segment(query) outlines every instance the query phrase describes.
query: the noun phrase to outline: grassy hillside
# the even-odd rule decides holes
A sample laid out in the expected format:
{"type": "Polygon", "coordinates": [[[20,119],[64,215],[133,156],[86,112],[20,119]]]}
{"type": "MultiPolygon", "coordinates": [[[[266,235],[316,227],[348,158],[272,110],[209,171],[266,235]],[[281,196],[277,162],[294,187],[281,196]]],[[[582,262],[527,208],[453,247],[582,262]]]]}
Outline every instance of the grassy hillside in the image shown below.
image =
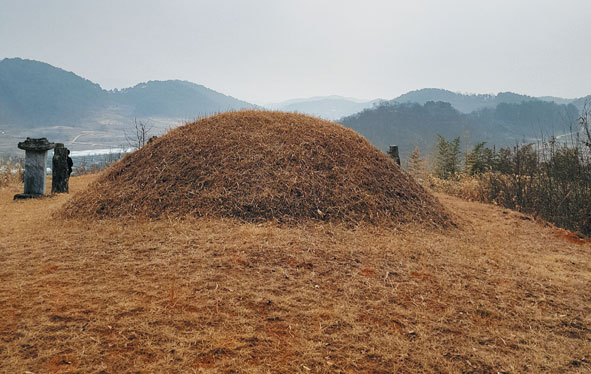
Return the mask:
{"type": "MultiPolygon", "coordinates": [[[[550,226],[509,210],[439,195],[441,202],[458,216],[459,228],[443,232],[406,224],[395,230],[363,225],[353,229],[331,224],[307,224],[289,227],[272,224],[241,224],[229,219],[202,219],[143,221],[116,220],[78,221],[51,218],[73,196],[68,194],[37,200],[13,202],[13,193],[22,192],[22,184],[0,189],[0,263],[0,372],[120,372],[350,373],[359,372],[388,373],[583,373],[591,370],[591,244],[550,226]]],[[[97,177],[93,175],[71,179],[71,193],[79,192],[97,177]]]]}

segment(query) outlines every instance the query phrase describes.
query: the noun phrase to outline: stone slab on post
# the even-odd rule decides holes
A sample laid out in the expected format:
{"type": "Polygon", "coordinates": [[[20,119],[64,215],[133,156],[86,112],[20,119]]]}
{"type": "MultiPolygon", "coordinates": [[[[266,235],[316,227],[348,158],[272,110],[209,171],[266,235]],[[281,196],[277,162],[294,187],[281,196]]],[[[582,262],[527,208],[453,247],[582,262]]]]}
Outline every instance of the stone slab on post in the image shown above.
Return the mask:
{"type": "Polygon", "coordinates": [[[65,148],[63,143],[56,143],[55,145],[53,158],[52,159],[52,193],[68,193],[69,176],[68,169],[68,154],[69,152],[67,148],[65,148]]]}
{"type": "Polygon", "coordinates": [[[397,145],[390,145],[388,153],[391,157],[395,159],[395,160],[400,167],[401,163],[399,155],[399,150],[397,145]]]}
{"type": "Polygon", "coordinates": [[[50,142],[45,138],[34,139],[32,138],[28,138],[23,142],[18,142],[18,148],[25,150],[24,190],[24,194],[18,194],[14,196],[14,199],[21,199],[39,197],[43,196],[45,194],[46,182],[46,169],[47,151],[54,148],[55,144],[50,142]]]}

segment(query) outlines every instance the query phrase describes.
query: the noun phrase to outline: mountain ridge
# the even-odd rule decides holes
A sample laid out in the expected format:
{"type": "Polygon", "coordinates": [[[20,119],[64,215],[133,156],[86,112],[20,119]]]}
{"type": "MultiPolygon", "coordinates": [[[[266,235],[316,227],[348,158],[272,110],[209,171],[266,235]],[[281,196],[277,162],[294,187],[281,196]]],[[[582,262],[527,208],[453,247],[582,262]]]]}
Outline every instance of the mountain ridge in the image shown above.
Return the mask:
{"type": "Polygon", "coordinates": [[[266,107],[270,109],[279,110],[289,112],[297,112],[304,113],[330,120],[335,120],[361,111],[374,105],[383,99],[364,100],[336,95],[330,95],[328,96],[318,96],[307,98],[298,98],[276,103],[267,104],[266,107]]]}
{"type": "MultiPolygon", "coordinates": [[[[186,80],[152,80],[121,89],[105,90],[100,85],[73,73],[43,62],[18,58],[0,59],[0,129],[3,135],[0,139],[0,151],[18,152],[15,145],[25,137],[45,137],[68,144],[74,151],[125,145],[135,120],[151,122],[152,135],[158,135],[168,129],[197,118],[224,111],[243,109],[261,109],[261,107],[186,80]]],[[[462,131],[476,128],[474,140],[493,141],[501,137],[500,132],[506,132],[503,143],[518,136],[533,137],[531,127],[543,122],[545,118],[528,119],[526,132],[516,113],[522,109],[531,114],[531,108],[537,105],[539,110],[553,118],[558,108],[540,103],[554,103],[565,106],[572,105],[581,111],[586,102],[591,102],[591,96],[570,99],[548,96],[536,97],[508,92],[493,94],[465,94],[438,88],[426,88],[408,92],[390,100],[362,100],[334,95],[294,99],[266,106],[270,109],[304,113],[340,122],[357,130],[380,148],[384,149],[386,139],[400,139],[409,144],[422,143],[440,130],[433,118],[433,114],[457,117],[456,123],[444,128],[462,131]],[[408,124],[415,120],[408,109],[414,103],[423,107],[430,102],[446,102],[448,106],[429,105],[426,111],[432,114],[423,114],[425,123],[433,123],[435,127],[423,128],[423,135],[411,130],[409,137],[392,136],[392,131],[404,131],[406,124],[396,130],[382,123],[373,128],[367,124],[361,126],[357,121],[376,111],[380,111],[380,116],[397,105],[407,105],[394,110],[407,116],[408,124]],[[499,104],[503,110],[515,117],[511,120],[495,118],[499,104]],[[491,127],[482,127],[485,122],[491,127]],[[452,114],[451,108],[459,113],[452,114]]],[[[447,136],[457,136],[463,133],[442,132],[447,136]]],[[[551,132],[552,126],[544,124],[543,131],[551,132]]],[[[574,112],[571,108],[567,110],[571,118],[574,112]]],[[[421,111],[414,107],[415,115],[421,111]]],[[[407,151],[402,147],[402,155],[407,151]]]]}
{"type": "Polygon", "coordinates": [[[502,103],[513,103],[517,104],[526,101],[531,101],[536,100],[550,102],[554,102],[557,104],[568,104],[573,103],[580,111],[585,100],[591,97],[591,95],[579,98],[563,98],[551,96],[542,96],[538,97],[506,91],[495,94],[462,93],[438,88],[424,88],[422,89],[410,91],[391,100],[389,102],[404,103],[412,102],[420,104],[424,104],[429,101],[438,101],[447,102],[462,113],[468,113],[485,108],[493,108],[502,103]]]}
{"type": "Polygon", "coordinates": [[[88,120],[99,112],[120,109],[129,116],[154,116],[192,119],[196,117],[227,110],[256,108],[253,104],[223,94],[201,85],[187,81],[175,80],[141,82],[134,86],[118,90],[105,90],[100,85],[73,73],[43,62],[18,58],[7,58],[0,61],[0,124],[11,124],[28,128],[40,126],[71,125],[81,121],[88,120]]]}

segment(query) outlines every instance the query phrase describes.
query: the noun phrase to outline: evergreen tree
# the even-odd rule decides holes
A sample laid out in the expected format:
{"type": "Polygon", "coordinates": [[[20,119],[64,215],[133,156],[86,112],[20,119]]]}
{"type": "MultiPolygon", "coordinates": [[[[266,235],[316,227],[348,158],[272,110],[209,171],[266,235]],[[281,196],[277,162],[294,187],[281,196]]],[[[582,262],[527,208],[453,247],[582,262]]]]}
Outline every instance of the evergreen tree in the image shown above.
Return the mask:
{"type": "Polygon", "coordinates": [[[454,178],[460,171],[460,158],[461,154],[460,149],[460,138],[458,137],[448,142],[442,135],[437,134],[438,141],[437,139],[435,162],[435,173],[439,178],[446,179],[454,178]]]}
{"type": "Polygon", "coordinates": [[[414,149],[410,155],[407,164],[407,170],[410,175],[420,184],[424,183],[427,174],[427,170],[426,161],[421,157],[420,152],[418,146],[415,145],[414,149]]]}
{"type": "Polygon", "coordinates": [[[493,168],[495,160],[495,155],[494,151],[489,148],[484,147],[485,143],[486,142],[482,142],[475,145],[471,151],[466,154],[465,161],[465,170],[469,175],[473,175],[482,173],[493,168]]]}

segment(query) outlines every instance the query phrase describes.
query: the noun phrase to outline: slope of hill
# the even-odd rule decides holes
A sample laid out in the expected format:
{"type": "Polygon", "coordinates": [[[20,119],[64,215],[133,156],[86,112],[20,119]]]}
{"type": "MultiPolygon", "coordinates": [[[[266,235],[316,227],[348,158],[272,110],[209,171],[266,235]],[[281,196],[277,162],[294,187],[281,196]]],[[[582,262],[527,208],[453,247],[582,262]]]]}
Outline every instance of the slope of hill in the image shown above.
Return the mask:
{"type": "Polygon", "coordinates": [[[459,111],[466,114],[488,108],[494,109],[498,104],[519,104],[523,102],[536,100],[565,105],[574,104],[580,111],[585,101],[591,96],[574,99],[569,99],[550,96],[540,97],[535,97],[508,92],[501,92],[497,94],[468,94],[453,92],[448,90],[432,88],[426,88],[409,92],[389,101],[379,99],[368,101],[364,101],[337,96],[317,97],[302,99],[295,99],[273,104],[266,105],[268,109],[305,113],[331,120],[335,120],[355,114],[365,109],[369,109],[385,102],[405,104],[413,103],[424,104],[430,101],[436,102],[440,101],[449,103],[459,111]]]}
{"type": "Polygon", "coordinates": [[[580,98],[570,99],[551,96],[535,97],[508,92],[501,92],[495,95],[489,94],[466,94],[454,92],[442,89],[429,88],[411,91],[391,100],[391,102],[402,103],[416,103],[423,104],[429,101],[440,101],[449,103],[460,112],[467,113],[487,108],[494,108],[500,104],[519,104],[523,102],[536,100],[541,101],[552,102],[563,105],[574,104],[580,111],[586,100],[590,100],[591,95],[580,98]]]}
{"type": "Polygon", "coordinates": [[[327,96],[325,97],[316,97],[305,99],[294,99],[279,103],[266,105],[270,109],[279,110],[289,112],[295,112],[308,114],[330,120],[335,120],[361,111],[372,106],[381,100],[364,101],[338,96],[327,96]]]}
{"type": "Polygon", "coordinates": [[[182,81],[151,81],[118,91],[104,91],[100,86],[74,74],[41,62],[15,58],[0,60],[0,125],[11,125],[19,127],[41,127],[63,125],[79,125],[83,122],[92,123],[103,117],[113,115],[123,115],[129,118],[138,117],[162,117],[191,119],[216,112],[254,107],[253,105],[193,83],[182,81]]]}
{"type": "MultiPolygon", "coordinates": [[[[26,136],[49,137],[54,141],[63,142],[76,149],[106,148],[125,144],[126,140],[124,133],[135,117],[150,121],[158,134],[187,120],[223,111],[256,107],[251,104],[187,81],[152,81],[117,91],[106,91],[96,84],[74,74],[41,62],[15,58],[0,60],[0,132],[0,152],[19,152],[15,145],[26,136]]],[[[499,145],[518,140],[561,132],[565,125],[557,120],[556,106],[538,104],[539,114],[527,114],[525,121],[519,113],[525,106],[519,107],[501,106],[501,110],[508,113],[496,113],[499,104],[520,105],[524,102],[531,102],[535,98],[508,92],[495,95],[466,95],[439,89],[423,89],[404,94],[390,102],[390,108],[383,106],[378,108],[383,101],[363,101],[335,96],[293,100],[268,106],[273,109],[306,113],[333,120],[343,117],[346,124],[364,134],[376,145],[384,150],[389,142],[401,143],[403,154],[414,144],[429,146],[437,131],[452,138],[470,131],[472,139],[485,140],[499,145]],[[399,118],[393,118],[417,104],[423,106],[430,101],[448,102],[452,105],[443,109],[433,105],[422,114],[404,114],[399,118]],[[386,112],[399,112],[390,119],[386,112]],[[396,110],[392,104],[406,104],[396,110]],[[367,124],[359,122],[361,118],[369,120],[367,124]],[[450,113],[455,108],[461,113],[450,113]]],[[[580,111],[589,97],[570,100],[545,96],[537,101],[551,101],[564,105],[572,102],[580,111]]],[[[564,117],[570,121],[573,112],[568,108],[564,117]]]]}
{"type": "MultiPolygon", "coordinates": [[[[575,129],[579,113],[577,107],[573,104],[559,104],[537,100],[532,100],[519,103],[500,103],[494,108],[487,108],[471,113],[469,116],[475,123],[487,128],[491,131],[502,129],[505,136],[512,137],[516,141],[519,137],[530,138],[548,138],[552,136],[566,133],[570,131],[570,124],[575,129]]],[[[499,140],[502,140],[502,136],[498,136],[499,140]]]]}
{"type": "Polygon", "coordinates": [[[146,83],[141,83],[133,87],[111,93],[114,101],[132,107],[134,116],[143,117],[157,116],[161,117],[184,118],[191,119],[205,115],[229,110],[254,108],[254,105],[217,92],[201,85],[185,81],[170,80],[168,81],[150,81],[146,83]]]}
{"type": "Polygon", "coordinates": [[[26,137],[48,137],[53,141],[66,143],[70,148],[81,150],[85,149],[119,147],[126,144],[126,135],[136,118],[149,123],[154,135],[158,135],[168,129],[188,120],[222,111],[252,108],[256,106],[196,84],[183,81],[152,81],[121,90],[105,91],[98,85],[76,75],[45,63],[15,58],[0,60],[0,132],[0,154],[15,154],[19,152],[15,145],[26,137]]]}
{"type": "Polygon", "coordinates": [[[450,103],[456,109],[464,113],[468,113],[485,108],[494,108],[500,103],[519,103],[525,101],[533,100],[533,97],[507,92],[500,93],[496,95],[486,94],[463,94],[441,89],[428,88],[411,91],[396,98],[390,101],[398,103],[417,103],[422,105],[430,101],[438,101],[450,103]]]}
{"type": "MultiPolygon", "coordinates": [[[[322,223],[291,227],[274,224],[242,224],[232,219],[148,220],[63,220],[51,216],[73,197],[73,193],[15,203],[11,197],[22,190],[22,184],[0,189],[0,222],[11,223],[0,225],[0,307],[0,373],[133,373],[137,372],[198,373],[557,373],[587,373],[591,368],[591,244],[533,218],[495,206],[468,202],[440,195],[441,203],[460,218],[460,228],[450,230],[428,230],[410,225],[394,229],[361,225],[354,228],[322,223]]],[[[71,178],[70,192],[83,191],[96,175],[71,178]]]]}
{"type": "Polygon", "coordinates": [[[572,102],[573,106],[574,104],[581,112],[584,108],[586,104],[587,110],[591,110],[591,95],[590,95],[576,99],[575,98],[572,102]]]}
{"type": "Polygon", "coordinates": [[[93,112],[103,109],[109,101],[109,93],[101,89],[100,86],[74,74],[41,62],[16,58],[0,60],[0,125],[11,124],[26,127],[30,127],[76,123],[90,116],[93,112]]]}
{"type": "Polygon", "coordinates": [[[386,152],[390,143],[399,145],[402,158],[411,151],[414,143],[423,148],[432,143],[437,132],[445,136],[464,133],[466,129],[471,127],[471,123],[467,117],[452,107],[450,103],[438,102],[429,102],[424,105],[413,103],[399,104],[385,103],[374,108],[365,110],[356,114],[342,119],[340,123],[358,132],[369,140],[372,144],[386,152]]]}
{"type": "Polygon", "coordinates": [[[371,109],[367,109],[359,113],[342,119],[340,123],[357,131],[382,150],[387,150],[389,144],[398,144],[403,158],[411,152],[415,144],[422,149],[430,151],[438,133],[449,139],[460,136],[473,142],[485,141],[498,147],[511,146],[524,141],[535,141],[541,137],[563,134],[569,131],[569,124],[575,124],[578,116],[578,110],[573,104],[561,105],[551,102],[535,100],[517,103],[502,103],[493,108],[486,108],[467,114],[462,113],[454,108],[451,104],[443,102],[428,102],[423,105],[412,103],[401,104],[393,102],[384,103],[371,109]]]}

